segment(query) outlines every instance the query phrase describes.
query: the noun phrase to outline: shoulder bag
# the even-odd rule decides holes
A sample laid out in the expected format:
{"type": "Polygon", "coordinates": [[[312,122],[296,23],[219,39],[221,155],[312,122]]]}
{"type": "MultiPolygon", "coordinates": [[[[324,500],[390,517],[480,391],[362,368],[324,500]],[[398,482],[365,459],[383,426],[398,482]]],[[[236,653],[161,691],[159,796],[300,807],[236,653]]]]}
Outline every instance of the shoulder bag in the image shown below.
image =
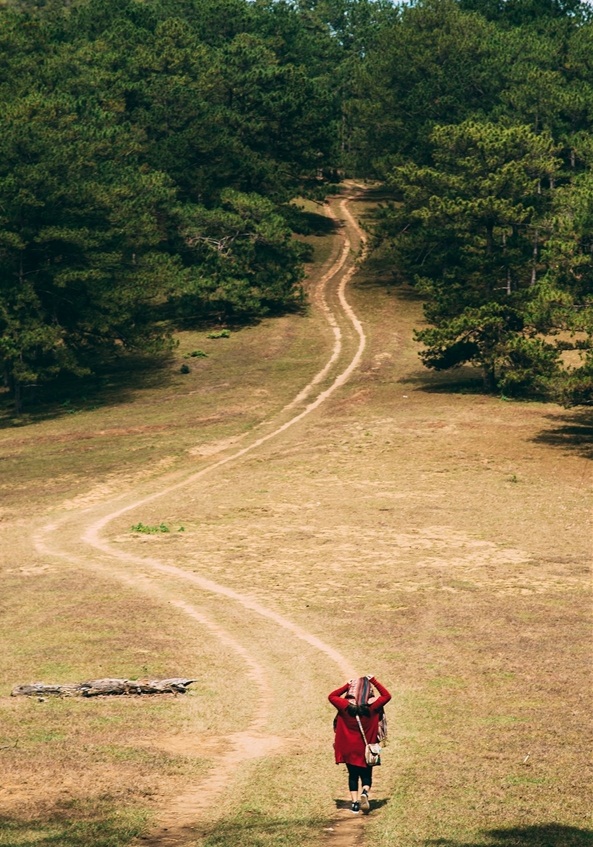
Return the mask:
{"type": "Polygon", "coordinates": [[[356,719],[365,744],[365,759],[367,766],[372,767],[381,764],[381,746],[377,743],[369,744],[368,742],[359,716],[357,714],[356,719]]]}

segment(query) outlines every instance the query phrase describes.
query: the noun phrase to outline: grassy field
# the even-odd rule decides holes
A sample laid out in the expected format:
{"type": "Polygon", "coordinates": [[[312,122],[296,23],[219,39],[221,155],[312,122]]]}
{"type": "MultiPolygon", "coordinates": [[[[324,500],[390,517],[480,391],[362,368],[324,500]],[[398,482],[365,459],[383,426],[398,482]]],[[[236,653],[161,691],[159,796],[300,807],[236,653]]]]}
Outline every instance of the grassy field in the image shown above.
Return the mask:
{"type": "MultiPolygon", "coordinates": [[[[363,363],[348,384],[312,415],[255,451],[194,482],[177,484],[253,439],[320,369],[331,348],[332,334],[317,312],[271,320],[218,339],[205,332],[182,333],[178,349],[157,368],[138,362],[132,386],[116,371],[88,396],[72,395],[17,422],[6,405],[0,439],[3,468],[0,653],[0,846],[9,847],[148,844],[158,823],[162,834],[152,843],[207,847],[375,844],[381,847],[583,847],[590,842],[590,704],[591,421],[583,411],[483,396],[475,374],[435,375],[421,369],[411,331],[422,322],[421,302],[408,290],[384,287],[372,272],[359,272],[347,294],[368,335],[363,363]],[[231,589],[338,649],[360,673],[374,672],[394,693],[388,712],[391,736],[374,790],[375,811],[366,819],[347,818],[345,774],[332,764],[331,710],[325,695],[343,681],[337,663],[289,630],[192,579],[194,574],[231,589]],[[197,677],[190,694],[180,697],[33,701],[8,695],[16,682],[70,682],[101,676],[179,676],[197,677]],[[178,487],[110,520],[103,533],[121,557],[116,564],[81,542],[83,530],[133,491],[138,501],[172,485],[178,487]],[[51,543],[69,552],[60,556],[34,542],[43,526],[63,520],[51,543]],[[224,751],[241,744],[254,748],[232,763],[224,751]],[[155,571],[141,561],[148,557],[182,572],[155,571]],[[142,533],[138,525],[171,530],[142,533]]],[[[311,280],[337,248],[336,235],[309,236],[317,252],[311,280]]]]}

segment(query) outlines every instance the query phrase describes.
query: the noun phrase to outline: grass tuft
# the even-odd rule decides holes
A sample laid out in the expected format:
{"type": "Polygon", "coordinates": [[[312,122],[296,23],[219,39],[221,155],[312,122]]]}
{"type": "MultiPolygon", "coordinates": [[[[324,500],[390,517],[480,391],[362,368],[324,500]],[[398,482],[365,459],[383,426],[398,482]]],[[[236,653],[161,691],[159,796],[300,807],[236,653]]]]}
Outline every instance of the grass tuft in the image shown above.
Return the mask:
{"type": "MultiPolygon", "coordinates": [[[[147,534],[168,533],[170,532],[170,528],[164,523],[154,526],[147,525],[141,522],[139,522],[131,527],[132,532],[147,534]]],[[[178,531],[185,531],[182,527],[178,531]]]]}

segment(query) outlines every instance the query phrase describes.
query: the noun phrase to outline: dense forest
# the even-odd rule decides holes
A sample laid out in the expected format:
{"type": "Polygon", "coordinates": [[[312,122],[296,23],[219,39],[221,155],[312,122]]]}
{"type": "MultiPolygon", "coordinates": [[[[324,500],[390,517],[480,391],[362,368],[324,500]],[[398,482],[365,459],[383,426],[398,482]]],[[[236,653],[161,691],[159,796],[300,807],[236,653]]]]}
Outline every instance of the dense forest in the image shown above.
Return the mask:
{"type": "Polygon", "coordinates": [[[534,396],[574,404],[593,404],[593,34],[590,5],[573,0],[423,0],[410,4],[371,0],[150,0],[15,0],[0,7],[0,344],[5,384],[20,410],[25,387],[58,379],[63,374],[87,375],[104,359],[123,350],[159,351],[169,344],[176,328],[212,322],[231,324],[302,307],[303,244],[293,236],[303,223],[292,201],[296,197],[322,198],[342,175],[381,181],[392,200],[380,206],[372,232],[374,254],[388,270],[388,284],[414,286],[424,297],[428,327],[418,333],[427,367],[444,370],[468,363],[482,370],[486,389],[512,396],[534,396]]]}

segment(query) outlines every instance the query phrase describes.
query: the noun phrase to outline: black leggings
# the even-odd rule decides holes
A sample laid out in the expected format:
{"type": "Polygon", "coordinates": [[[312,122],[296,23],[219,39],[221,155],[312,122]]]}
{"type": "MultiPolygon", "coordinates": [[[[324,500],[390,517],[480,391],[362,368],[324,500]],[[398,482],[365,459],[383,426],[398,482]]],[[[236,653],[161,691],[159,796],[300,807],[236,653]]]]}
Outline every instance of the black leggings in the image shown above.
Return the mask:
{"type": "Polygon", "coordinates": [[[372,767],[364,767],[353,765],[347,763],[349,790],[353,792],[358,791],[358,784],[360,780],[362,786],[367,786],[371,787],[372,783],[372,767]]]}

